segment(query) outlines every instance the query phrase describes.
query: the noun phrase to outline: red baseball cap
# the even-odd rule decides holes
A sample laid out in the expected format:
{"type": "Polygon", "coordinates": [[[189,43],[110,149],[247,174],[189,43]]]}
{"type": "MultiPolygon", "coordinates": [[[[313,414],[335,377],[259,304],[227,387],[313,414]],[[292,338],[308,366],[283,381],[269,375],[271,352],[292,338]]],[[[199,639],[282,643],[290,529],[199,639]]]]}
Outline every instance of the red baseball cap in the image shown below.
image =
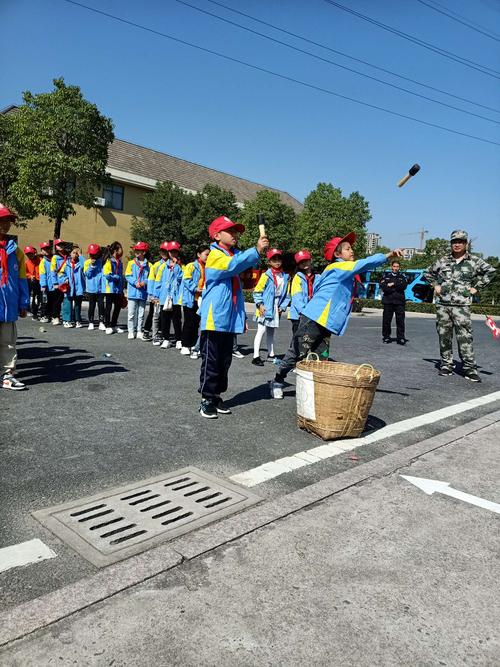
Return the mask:
{"type": "Polygon", "coordinates": [[[181,246],[179,242],[177,241],[171,241],[166,243],[167,247],[166,249],[170,251],[171,250],[180,250],[181,248],[181,246]]]}
{"type": "Polygon", "coordinates": [[[37,253],[37,249],[32,246],[27,246],[25,247],[24,248],[24,253],[27,254],[37,253]]]}
{"type": "Polygon", "coordinates": [[[356,238],[356,234],[354,232],[350,232],[350,233],[343,237],[335,237],[326,242],[324,249],[324,257],[327,261],[331,261],[333,259],[334,253],[339,244],[345,241],[350,243],[351,245],[355,242],[356,238]]]}
{"type": "Polygon", "coordinates": [[[282,251],[276,248],[273,248],[266,252],[266,258],[269,260],[274,257],[277,256],[282,256],[282,251]]]}
{"type": "Polygon", "coordinates": [[[101,249],[100,245],[96,244],[90,244],[87,249],[88,254],[98,254],[101,250],[101,249]]]}
{"type": "Polygon", "coordinates": [[[149,249],[149,244],[148,244],[145,242],[140,241],[133,246],[133,250],[144,251],[148,251],[149,249]]]}
{"type": "Polygon", "coordinates": [[[215,234],[222,231],[226,231],[232,229],[241,233],[245,231],[245,226],[240,223],[236,223],[232,221],[226,216],[221,216],[212,221],[208,228],[208,231],[211,238],[215,238],[215,234]]]}
{"type": "Polygon", "coordinates": [[[63,240],[59,238],[54,240],[54,246],[63,245],[65,245],[66,242],[63,240]]]}
{"type": "Polygon", "coordinates": [[[163,242],[162,242],[160,246],[160,250],[163,250],[168,251],[169,249],[170,242],[165,241],[163,242]]]}
{"type": "Polygon", "coordinates": [[[51,246],[50,242],[41,242],[40,245],[40,250],[50,248],[51,246]]]}
{"type": "Polygon", "coordinates": [[[294,259],[297,264],[305,260],[311,260],[311,255],[309,251],[305,250],[300,250],[294,255],[294,259]]]}
{"type": "Polygon", "coordinates": [[[8,219],[15,220],[16,216],[15,214],[11,212],[9,208],[2,204],[0,204],[0,219],[8,219]]]}

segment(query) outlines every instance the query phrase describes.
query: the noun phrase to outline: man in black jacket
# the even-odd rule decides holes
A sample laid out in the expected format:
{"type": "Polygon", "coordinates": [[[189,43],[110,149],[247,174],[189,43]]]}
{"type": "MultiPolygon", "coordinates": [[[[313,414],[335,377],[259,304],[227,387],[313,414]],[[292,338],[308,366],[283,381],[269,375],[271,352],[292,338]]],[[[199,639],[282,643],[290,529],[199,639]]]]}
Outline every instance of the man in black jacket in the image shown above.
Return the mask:
{"type": "Polygon", "coordinates": [[[400,272],[400,263],[395,259],[391,264],[391,271],[384,274],[379,283],[383,292],[382,301],[383,307],[382,335],[384,343],[391,343],[391,325],[394,313],[396,318],[397,342],[400,345],[405,345],[405,290],[408,284],[406,279],[400,272]]]}

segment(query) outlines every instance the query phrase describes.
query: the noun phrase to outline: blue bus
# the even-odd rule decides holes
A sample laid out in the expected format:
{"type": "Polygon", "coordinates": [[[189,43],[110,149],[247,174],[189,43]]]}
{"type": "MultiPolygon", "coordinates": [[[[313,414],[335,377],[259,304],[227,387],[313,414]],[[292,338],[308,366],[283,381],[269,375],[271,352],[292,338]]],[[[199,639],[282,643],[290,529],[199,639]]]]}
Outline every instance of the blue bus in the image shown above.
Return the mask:
{"type": "MultiPolygon", "coordinates": [[[[433,289],[423,277],[426,269],[409,269],[401,271],[408,281],[408,285],[405,291],[405,296],[407,301],[419,303],[432,303],[433,299],[433,289]]],[[[386,271],[374,270],[376,271],[368,271],[360,275],[361,281],[361,285],[358,282],[357,297],[361,298],[370,299],[381,300],[382,296],[382,291],[378,283],[386,271]]]]}

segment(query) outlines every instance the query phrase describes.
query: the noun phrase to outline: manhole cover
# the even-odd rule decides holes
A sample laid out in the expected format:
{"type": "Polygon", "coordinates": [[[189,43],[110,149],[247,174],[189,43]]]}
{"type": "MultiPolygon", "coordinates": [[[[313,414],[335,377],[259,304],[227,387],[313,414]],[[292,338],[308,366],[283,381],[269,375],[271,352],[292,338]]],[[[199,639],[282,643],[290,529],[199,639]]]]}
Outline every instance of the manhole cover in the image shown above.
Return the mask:
{"type": "Polygon", "coordinates": [[[188,532],[259,502],[260,498],[229,482],[221,480],[195,468],[188,468],[109,490],[106,492],[35,512],[33,516],[63,541],[96,566],[104,566],[146,550],[162,542],[188,532]]]}

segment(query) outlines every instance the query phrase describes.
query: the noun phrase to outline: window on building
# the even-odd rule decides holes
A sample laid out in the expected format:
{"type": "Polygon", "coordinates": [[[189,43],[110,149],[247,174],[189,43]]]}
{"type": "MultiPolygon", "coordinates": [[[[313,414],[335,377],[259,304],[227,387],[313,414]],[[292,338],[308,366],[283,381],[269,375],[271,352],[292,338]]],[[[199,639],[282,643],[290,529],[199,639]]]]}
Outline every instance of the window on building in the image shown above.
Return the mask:
{"type": "Polygon", "coordinates": [[[106,207],[112,208],[118,210],[123,210],[124,189],[123,186],[115,185],[106,185],[103,189],[103,197],[106,201],[106,207]]]}

